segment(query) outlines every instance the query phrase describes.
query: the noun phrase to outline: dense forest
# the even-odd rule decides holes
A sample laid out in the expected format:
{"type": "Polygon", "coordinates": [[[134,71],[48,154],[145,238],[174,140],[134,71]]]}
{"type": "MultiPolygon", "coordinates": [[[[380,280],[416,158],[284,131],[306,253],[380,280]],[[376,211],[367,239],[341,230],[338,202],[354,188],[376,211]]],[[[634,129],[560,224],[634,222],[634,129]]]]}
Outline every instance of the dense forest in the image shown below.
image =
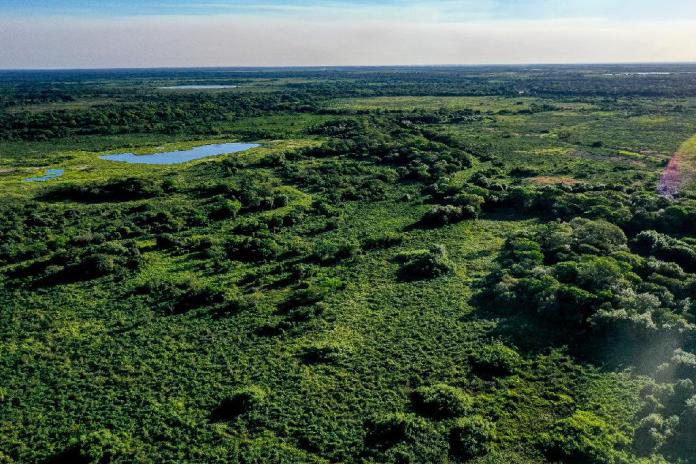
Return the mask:
{"type": "Polygon", "coordinates": [[[214,69],[0,72],[0,463],[238,462],[243,463],[696,463],[696,65],[214,69]],[[101,155],[127,152],[142,156],[228,142],[255,142],[257,148],[173,165],[130,164],[102,159],[101,155]],[[61,173],[33,182],[50,168],[61,173]],[[224,85],[230,88],[190,88],[186,86],[224,85]]]}

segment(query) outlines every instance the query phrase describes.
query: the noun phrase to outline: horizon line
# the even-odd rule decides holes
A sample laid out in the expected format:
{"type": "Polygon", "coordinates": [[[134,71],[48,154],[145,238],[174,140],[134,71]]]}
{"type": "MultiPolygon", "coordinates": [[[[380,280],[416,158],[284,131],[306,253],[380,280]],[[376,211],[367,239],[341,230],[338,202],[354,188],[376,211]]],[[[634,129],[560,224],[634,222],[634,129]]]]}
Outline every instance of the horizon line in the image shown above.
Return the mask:
{"type": "Polygon", "coordinates": [[[459,63],[409,64],[361,65],[362,64],[330,65],[267,65],[261,66],[245,65],[175,66],[157,66],[149,67],[145,66],[123,67],[85,67],[7,68],[0,66],[0,72],[81,71],[116,71],[145,70],[256,70],[303,69],[329,69],[352,68],[430,68],[459,67],[496,67],[561,66],[596,66],[643,65],[696,65],[696,60],[687,60],[683,61],[625,61],[548,62],[512,63],[459,63]]]}

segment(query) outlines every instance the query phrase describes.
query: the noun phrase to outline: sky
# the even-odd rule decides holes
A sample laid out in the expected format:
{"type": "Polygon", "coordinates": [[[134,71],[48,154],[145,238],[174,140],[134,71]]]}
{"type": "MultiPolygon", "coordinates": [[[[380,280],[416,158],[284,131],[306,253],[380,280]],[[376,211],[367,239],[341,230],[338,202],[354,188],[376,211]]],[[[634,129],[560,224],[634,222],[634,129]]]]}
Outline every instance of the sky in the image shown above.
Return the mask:
{"type": "Polygon", "coordinates": [[[410,65],[447,64],[514,64],[696,61],[696,0],[683,0],[299,0],[0,0],[0,68],[103,68],[126,67],[410,65]]]}

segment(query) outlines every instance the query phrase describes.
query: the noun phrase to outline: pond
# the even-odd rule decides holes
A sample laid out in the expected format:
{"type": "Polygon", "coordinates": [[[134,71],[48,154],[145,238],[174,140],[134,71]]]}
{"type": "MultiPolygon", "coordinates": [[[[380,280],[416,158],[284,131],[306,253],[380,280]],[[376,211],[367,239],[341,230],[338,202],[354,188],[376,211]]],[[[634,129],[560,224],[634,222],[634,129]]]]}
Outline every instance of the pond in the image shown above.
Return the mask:
{"type": "Polygon", "coordinates": [[[24,182],[44,182],[61,176],[65,173],[63,169],[49,169],[45,171],[44,176],[39,176],[27,178],[23,179],[24,182]]]}
{"type": "Polygon", "coordinates": [[[202,158],[240,152],[261,146],[259,144],[249,143],[224,143],[222,144],[213,144],[200,146],[187,150],[163,152],[143,155],[138,155],[131,153],[127,153],[103,155],[99,157],[100,159],[135,164],[146,164],[157,165],[178,164],[202,158]]]}
{"type": "Polygon", "coordinates": [[[166,86],[158,87],[158,89],[169,90],[205,90],[228,89],[237,88],[237,85],[176,85],[174,86],[166,86]]]}

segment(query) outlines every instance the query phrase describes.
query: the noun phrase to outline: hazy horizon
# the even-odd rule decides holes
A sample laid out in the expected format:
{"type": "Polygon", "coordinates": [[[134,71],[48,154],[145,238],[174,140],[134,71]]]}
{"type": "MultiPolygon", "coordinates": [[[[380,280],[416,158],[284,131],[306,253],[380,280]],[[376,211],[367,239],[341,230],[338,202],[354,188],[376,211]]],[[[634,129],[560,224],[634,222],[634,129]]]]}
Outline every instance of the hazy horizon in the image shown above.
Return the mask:
{"type": "Polygon", "coordinates": [[[0,72],[61,71],[128,71],[133,70],[137,71],[176,70],[266,70],[296,70],[349,69],[372,68],[453,68],[518,67],[522,68],[535,66],[546,67],[566,67],[638,66],[685,66],[692,65],[696,67],[696,61],[613,61],[611,62],[581,62],[515,63],[449,63],[415,64],[364,65],[356,64],[330,65],[269,65],[253,66],[235,65],[227,66],[223,65],[205,66],[144,66],[122,67],[51,67],[47,68],[35,67],[16,68],[8,67],[0,67],[0,72]]]}
{"type": "Polygon", "coordinates": [[[550,0],[492,0],[480,2],[447,0],[389,0],[371,3],[364,0],[329,1],[297,0],[186,2],[180,0],[160,1],[106,0],[96,5],[85,0],[48,1],[44,0],[5,0],[0,7],[0,69],[74,69],[208,67],[368,66],[487,65],[668,63],[696,61],[696,4],[678,0],[632,2],[629,9],[619,1],[571,0],[560,5],[550,0]]]}

